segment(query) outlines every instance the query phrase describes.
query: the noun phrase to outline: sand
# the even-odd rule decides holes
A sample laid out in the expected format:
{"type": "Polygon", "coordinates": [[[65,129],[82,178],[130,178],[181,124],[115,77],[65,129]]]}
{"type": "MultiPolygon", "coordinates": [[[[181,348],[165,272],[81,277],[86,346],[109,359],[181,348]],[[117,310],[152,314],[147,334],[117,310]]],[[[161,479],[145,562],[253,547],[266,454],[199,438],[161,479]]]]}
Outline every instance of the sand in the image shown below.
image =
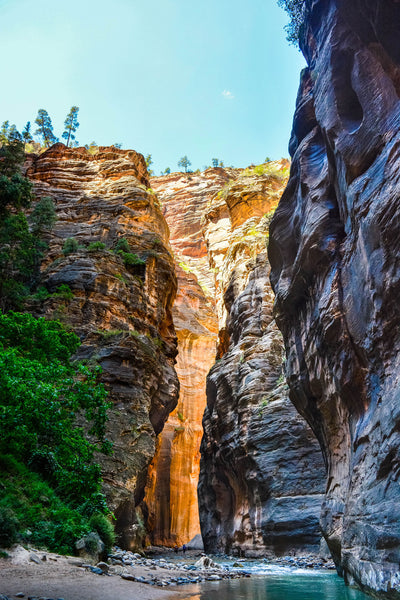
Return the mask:
{"type": "MultiPolygon", "coordinates": [[[[72,562],[79,563],[76,558],[61,556],[45,552],[47,561],[36,564],[30,560],[31,552],[19,547],[13,551],[9,559],[0,559],[0,594],[6,595],[10,600],[16,600],[16,594],[23,593],[26,600],[30,597],[51,599],[76,600],[169,600],[183,598],[187,598],[191,592],[188,587],[194,592],[193,586],[183,586],[177,589],[169,585],[167,589],[131,581],[124,580],[118,575],[107,576],[94,574],[72,562]]],[[[149,576],[148,569],[138,566],[135,570],[135,576],[149,576]]],[[[163,576],[163,569],[158,569],[157,575],[163,576]]],[[[41,559],[44,553],[39,551],[36,555],[41,559]]],[[[173,575],[169,569],[168,576],[173,575]]],[[[176,575],[181,573],[178,569],[176,575]]]]}

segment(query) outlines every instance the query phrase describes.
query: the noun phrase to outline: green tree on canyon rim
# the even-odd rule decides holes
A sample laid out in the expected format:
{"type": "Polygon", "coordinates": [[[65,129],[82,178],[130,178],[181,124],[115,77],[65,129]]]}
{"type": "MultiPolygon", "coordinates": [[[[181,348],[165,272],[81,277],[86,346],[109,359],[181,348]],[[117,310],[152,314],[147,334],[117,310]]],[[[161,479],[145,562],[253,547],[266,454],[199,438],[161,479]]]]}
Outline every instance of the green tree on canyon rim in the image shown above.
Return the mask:
{"type": "MultiPolygon", "coordinates": [[[[79,123],[77,119],[79,110],[79,107],[75,106],[72,106],[64,122],[65,129],[62,135],[63,138],[66,139],[66,147],[69,147],[70,141],[73,142],[75,139],[75,133],[78,127],[79,127],[79,123]]],[[[74,145],[77,145],[77,142],[74,142],[74,145]]]]}
{"type": "Polygon", "coordinates": [[[177,163],[179,167],[183,167],[186,173],[187,173],[189,165],[190,166],[191,166],[191,162],[188,158],[187,155],[184,155],[177,163]]]}
{"type": "Polygon", "coordinates": [[[50,117],[45,109],[39,109],[38,114],[35,120],[35,123],[38,127],[35,132],[35,135],[38,135],[42,140],[45,147],[47,148],[58,141],[58,138],[54,135],[53,130],[53,126],[50,117]]]}
{"type": "Polygon", "coordinates": [[[278,5],[282,7],[289,14],[290,18],[290,22],[285,28],[287,35],[287,40],[292,44],[297,46],[299,43],[299,38],[302,26],[304,22],[305,8],[305,0],[278,0],[278,5]]]}

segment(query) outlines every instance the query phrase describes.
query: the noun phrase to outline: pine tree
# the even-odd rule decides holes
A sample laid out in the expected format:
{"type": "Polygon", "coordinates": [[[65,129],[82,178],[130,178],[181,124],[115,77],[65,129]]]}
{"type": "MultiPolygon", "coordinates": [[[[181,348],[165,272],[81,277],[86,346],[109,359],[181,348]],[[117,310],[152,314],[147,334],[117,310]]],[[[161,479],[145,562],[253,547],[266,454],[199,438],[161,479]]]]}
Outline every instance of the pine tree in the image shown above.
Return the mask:
{"type": "Polygon", "coordinates": [[[7,142],[8,138],[9,126],[10,128],[9,120],[7,120],[2,123],[0,131],[0,142],[1,144],[5,144],[7,142]]]}
{"type": "Polygon", "coordinates": [[[28,121],[25,126],[24,130],[22,132],[22,136],[24,143],[24,150],[27,143],[31,143],[33,140],[31,133],[31,125],[30,121],[28,121]]]}
{"type": "Polygon", "coordinates": [[[186,155],[180,159],[177,164],[179,166],[184,168],[186,173],[187,173],[189,165],[190,167],[191,165],[191,163],[187,156],[186,155]]]}
{"type": "Polygon", "coordinates": [[[37,117],[34,122],[38,125],[38,129],[35,131],[35,135],[41,136],[44,146],[47,148],[59,141],[54,134],[51,119],[46,110],[42,109],[39,109],[37,117]]]}
{"type": "MultiPolygon", "coordinates": [[[[79,125],[77,118],[79,107],[75,106],[72,106],[64,122],[65,129],[62,135],[63,138],[67,140],[66,145],[68,148],[70,140],[75,140],[75,133],[79,125]]],[[[78,145],[75,141],[74,146],[78,145]]]]}

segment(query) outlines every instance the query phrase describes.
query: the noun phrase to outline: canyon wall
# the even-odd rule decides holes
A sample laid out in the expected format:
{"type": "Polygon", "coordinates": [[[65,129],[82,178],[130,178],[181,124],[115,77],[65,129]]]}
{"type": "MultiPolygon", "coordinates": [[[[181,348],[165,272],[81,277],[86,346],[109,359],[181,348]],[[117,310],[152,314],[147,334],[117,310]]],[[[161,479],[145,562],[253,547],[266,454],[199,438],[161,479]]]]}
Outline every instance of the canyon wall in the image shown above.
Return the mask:
{"type": "Polygon", "coordinates": [[[141,545],[144,533],[142,516],[138,507],[143,498],[148,466],[155,453],[156,435],[160,432],[169,413],[176,405],[179,385],[174,367],[176,340],[171,311],[176,292],[176,279],[173,260],[168,243],[168,228],[155,196],[151,189],[143,156],[135,152],[102,147],[93,155],[83,148],[67,148],[62,144],[56,144],[41,155],[28,157],[27,176],[33,181],[37,197],[50,196],[55,204],[57,216],[56,228],[46,237],[49,247],[42,265],[41,280],[47,298],[32,302],[31,312],[51,318],[59,318],[78,334],[82,343],[77,357],[93,366],[99,365],[103,368],[102,380],[109,390],[112,404],[107,434],[112,441],[114,452],[110,457],[99,456],[109,505],[116,517],[116,528],[120,535],[119,541],[124,547],[135,548],[141,545]],[[75,240],[68,250],[65,243],[68,238],[75,240]],[[118,243],[123,245],[125,253],[118,253],[118,243]]]}
{"type": "Polygon", "coordinates": [[[347,581],[373,593],[395,599],[400,597],[400,458],[399,454],[400,434],[399,342],[400,242],[400,3],[394,0],[307,0],[302,47],[308,66],[302,73],[290,146],[293,159],[289,183],[271,224],[270,260],[272,267],[271,279],[276,295],[276,318],[285,340],[290,398],[311,425],[321,444],[328,464],[327,489],[321,517],[323,532],[339,571],[347,581]]]}
{"type": "Polygon", "coordinates": [[[229,173],[220,168],[194,174],[177,173],[151,179],[151,185],[161,202],[164,215],[170,228],[170,241],[174,252],[178,286],[177,296],[172,312],[178,340],[178,353],[176,369],[180,383],[180,392],[177,407],[170,416],[158,440],[156,456],[150,467],[145,499],[145,510],[150,543],[158,545],[172,546],[187,543],[200,532],[197,495],[197,487],[200,464],[200,445],[202,434],[202,418],[206,402],[206,376],[215,359],[218,324],[215,308],[213,275],[208,266],[207,252],[201,229],[201,217],[211,197],[228,181],[229,173]]]}
{"type": "Polygon", "coordinates": [[[208,204],[204,218],[203,232],[207,244],[210,266],[215,276],[216,299],[220,333],[218,358],[207,379],[207,405],[203,421],[204,430],[199,487],[200,522],[206,551],[235,552],[249,556],[279,554],[295,550],[318,550],[320,541],[318,520],[325,484],[325,470],[319,446],[311,430],[289,402],[286,383],[282,374],[283,342],[272,315],[273,295],[269,282],[269,265],[266,254],[270,221],[287,179],[288,162],[282,161],[247,169],[237,174],[208,204]]]}

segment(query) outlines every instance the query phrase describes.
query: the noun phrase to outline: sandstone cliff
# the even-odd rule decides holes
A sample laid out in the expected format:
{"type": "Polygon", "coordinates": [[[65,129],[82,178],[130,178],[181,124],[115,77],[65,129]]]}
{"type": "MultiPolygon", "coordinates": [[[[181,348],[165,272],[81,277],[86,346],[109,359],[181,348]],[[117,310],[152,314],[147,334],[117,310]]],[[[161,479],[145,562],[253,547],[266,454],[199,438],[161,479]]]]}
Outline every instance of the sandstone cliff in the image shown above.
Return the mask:
{"type": "Polygon", "coordinates": [[[170,310],[176,294],[176,280],[173,261],[168,244],[168,227],[161,213],[156,197],[149,188],[149,182],[143,157],[135,152],[102,147],[93,155],[83,148],[68,149],[62,144],[57,144],[39,156],[28,158],[27,174],[34,183],[37,196],[51,196],[55,205],[58,219],[53,232],[48,236],[49,248],[42,266],[42,283],[48,291],[47,299],[30,307],[33,312],[60,319],[71,326],[83,341],[78,358],[101,365],[103,372],[102,378],[109,390],[113,405],[108,426],[108,437],[114,442],[114,454],[107,458],[101,457],[106,493],[117,519],[116,527],[120,534],[120,544],[133,548],[141,543],[143,535],[140,512],[137,508],[143,497],[148,466],[154,455],[156,437],[177,400],[178,380],[173,366],[176,353],[176,339],[170,310]],[[67,251],[64,245],[67,238],[74,238],[73,248],[67,251]],[[125,254],[114,252],[124,239],[125,254]]]}
{"type": "Polygon", "coordinates": [[[399,180],[400,4],[394,0],[382,1],[306,0],[306,25],[302,46],[308,65],[302,74],[290,146],[293,160],[289,183],[271,225],[270,259],[272,266],[272,281],[276,294],[276,319],[285,339],[290,396],[296,407],[308,420],[321,443],[328,465],[327,490],[321,517],[322,528],[338,569],[350,583],[355,582],[366,590],[393,598],[400,598],[400,507],[399,484],[400,403],[398,379],[399,365],[399,296],[400,185],[399,180]]]}
{"type": "Polygon", "coordinates": [[[218,326],[213,295],[213,275],[208,266],[206,246],[201,231],[201,218],[209,200],[228,181],[229,173],[223,169],[209,169],[202,174],[190,174],[174,173],[170,175],[151,179],[151,184],[162,204],[162,209],[171,231],[170,241],[175,254],[175,265],[178,281],[178,292],[172,313],[178,340],[178,353],[176,369],[180,383],[180,393],[177,407],[170,416],[158,441],[156,456],[150,468],[145,500],[146,511],[148,515],[147,523],[150,543],[171,546],[185,544],[200,532],[198,511],[197,490],[200,461],[200,443],[202,435],[202,418],[206,402],[206,376],[215,359],[218,326]]]}
{"type": "Polygon", "coordinates": [[[325,479],[323,460],[317,442],[309,428],[290,403],[282,374],[283,342],[272,315],[273,295],[269,282],[269,266],[266,255],[269,223],[286,181],[287,162],[269,164],[240,172],[208,204],[204,219],[204,234],[207,244],[210,266],[214,273],[220,332],[219,357],[209,375],[207,385],[207,405],[203,421],[204,431],[199,488],[199,508],[203,539],[207,551],[236,552],[248,555],[280,554],[288,550],[317,549],[320,541],[318,521],[325,479]]]}

